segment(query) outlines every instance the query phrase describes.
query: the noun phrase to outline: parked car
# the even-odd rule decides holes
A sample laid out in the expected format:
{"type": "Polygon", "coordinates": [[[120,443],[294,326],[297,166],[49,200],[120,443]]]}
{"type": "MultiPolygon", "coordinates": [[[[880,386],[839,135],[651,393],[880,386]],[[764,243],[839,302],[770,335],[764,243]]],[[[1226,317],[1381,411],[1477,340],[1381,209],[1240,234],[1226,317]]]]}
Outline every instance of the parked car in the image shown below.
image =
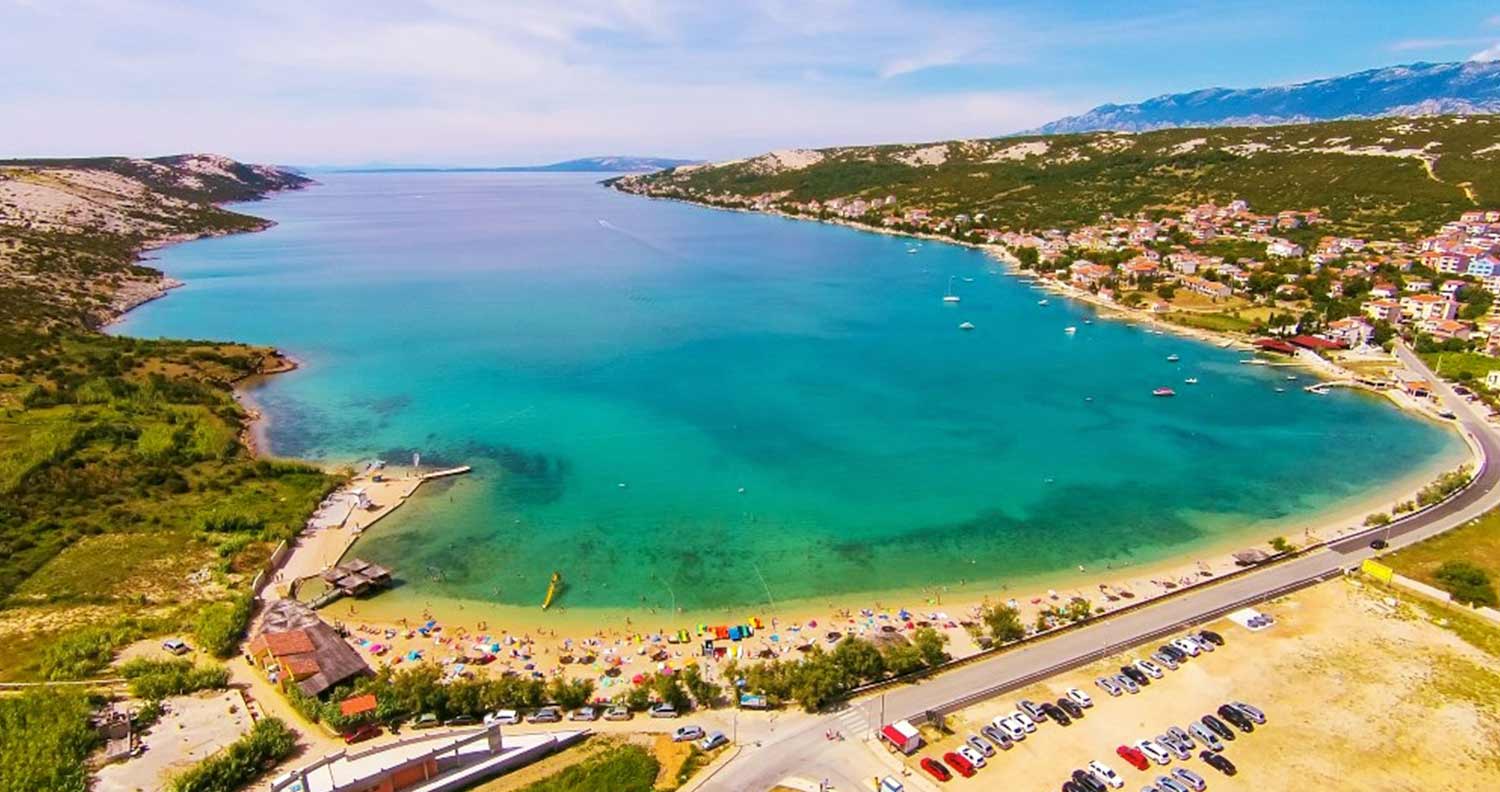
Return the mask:
{"type": "Polygon", "coordinates": [[[1194,739],[1188,731],[1178,726],[1173,725],[1168,727],[1166,732],[1191,751],[1196,748],[1194,739]]]}
{"type": "Polygon", "coordinates": [[[1124,693],[1124,688],[1120,685],[1111,677],[1101,677],[1096,680],[1096,686],[1103,690],[1112,697],[1118,697],[1124,693]]]}
{"type": "Polygon", "coordinates": [[[549,706],[540,708],[527,717],[527,721],[531,723],[553,723],[560,722],[563,716],[560,708],[553,706],[549,706]]]}
{"type": "Polygon", "coordinates": [[[1085,789],[1070,779],[1063,782],[1061,788],[1062,792],[1087,792],[1085,789]]]}
{"type": "Polygon", "coordinates": [[[1190,656],[1189,654],[1173,644],[1169,643],[1161,646],[1158,651],[1170,657],[1180,664],[1185,662],[1190,656]]]}
{"type": "Polygon", "coordinates": [[[1010,750],[1013,746],[1013,740],[1003,731],[994,725],[990,724],[982,727],[980,732],[988,739],[998,747],[1003,750],[1010,750]]]}
{"type": "Polygon", "coordinates": [[[1208,748],[1215,752],[1222,751],[1224,747],[1218,736],[1203,724],[1195,722],[1189,725],[1189,729],[1192,734],[1208,748]]]}
{"type": "Polygon", "coordinates": [[[432,713],[423,713],[412,723],[410,728],[417,730],[422,730],[436,728],[442,724],[436,714],[432,713]]]}
{"type": "Polygon", "coordinates": [[[1026,731],[1023,725],[1015,720],[1014,716],[1001,716],[994,719],[993,724],[1014,741],[1018,742],[1024,740],[1026,735],[1026,731]]]}
{"type": "Polygon", "coordinates": [[[1154,679],[1161,679],[1165,674],[1162,668],[1158,666],[1150,660],[1144,659],[1135,661],[1134,666],[1148,676],[1154,679]]]}
{"type": "Polygon", "coordinates": [[[1124,786],[1124,781],[1113,769],[1099,761],[1093,760],[1088,763],[1087,768],[1096,778],[1112,788],[1118,789],[1124,786]]]}
{"type": "Polygon", "coordinates": [[[1081,787],[1089,792],[1107,792],[1107,788],[1102,781],[1095,778],[1092,774],[1082,769],[1073,771],[1072,776],[1072,780],[1077,786],[1081,787]]]}
{"type": "Polygon", "coordinates": [[[1127,665],[1120,668],[1121,674],[1134,682],[1138,685],[1143,687],[1150,685],[1150,678],[1142,671],[1132,665],[1127,665]]]}
{"type": "Polygon", "coordinates": [[[704,751],[709,751],[728,743],[727,737],[720,731],[715,731],[699,741],[699,748],[704,751]]]}
{"type": "Polygon", "coordinates": [[[1194,643],[1182,638],[1171,640],[1171,645],[1187,655],[1191,657],[1196,657],[1203,651],[1194,643]]]}
{"type": "Polygon", "coordinates": [[[1143,739],[1134,743],[1134,747],[1141,751],[1144,755],[1157,765],[1167,765],[1171,760],[1171,756],[1160,746],[1153,741],[1148,739],[1143,739]]]}
{"type": "Polygon", "coordinates": [[[676,718],[679,714],[675,708],[670,704],[664,702],[653,705],[649,710],[649,715],[653,718],[676,718]]]}
{"type": "Polygon", "coordinates": [[[1071,688],[1066,691],[1067,697],[1076,703],[1081,707],[1087,709],[1093,706],[1092,698],[1082,690],[1077,688],[1071,688]]]}
{"type": "Polygon", "coordinates": [[[1196,646],[1202,651],[1211,653],[1216,650],[1215,645],[1196,634],[1191,634],[1185,637],[1190,642],[1196,646]]]}
{"type": "Polygon", "coordinates": [[[1065,727],[1071,724],[1071,717],[1057,705],[1050,702],[1044,702],[1041,706],[1042,710],[1048,717],[1059,725],[1065,727]]]}
{"type": "Polygon", "coordinates": [[[986,764],[985,756],[982,753],[967,745],[963,745],[956,749],[957,753],[964,758],[976,769],[982,769],[986,764]]]}
{"type": "Polygon", "coordinates": [[[1172,735],[1163,733],[1155,738],[1156,743],[1160,745],[1166,749],[1179,760],[1187,760],[1191,759],[1192,755],[1191,751],[1183,745],[1172,735]]]}
{"type": "Polygon", "coordinates": [[[1212,630],[1205,629],[1198,632],[1198,637],[1217,646],[1223,646],[1225,642],[1221,634],[1212,630]]]}
{"type": "Polygon", "coordinates": [[[1382,538],[1376,538],[1369,543],[1370,548],[1378,551],[1386,549],[1389,546],[1387,541],[1382,538]]]}
{"type": "Polygon", "coordinates": [[[705,736],[704,731],[701,727],[695,725],[679,726],[672,734],[672,742],[684,742],[701,739],[705,736]]]}
{"type": "Polygon", "coordinates": [[[450,719],[443,724],[451,727],[473,725],[480,723],[480,719],[472,715],[461,715],[450,719]]]}
{"type": "Polygon", "coordinates": [[[171,638],[164,641],[161,646],[165,651],[178,656],[185,654],[191,651],[190,646],[180,639],[176,638],[171,638]]]}
{"type": "Polygon", "coordinates": [[[569,716],[570,720],[577,721],[594,721],[598,719],[600,714],[594,707],[586,706],[573,711],[569,716]]]}
{"type": "Polygon", "coordinates": [[[930,757],[923,757],[919,763],[920,767],[937,780],[945,782],[951,780],[952,774],[949,769],[939,762],[930,757]]]}
{"type": "Polygon", "coordinates": [[[503,709],[491,713],[485,716],[484,723],[486,725],[494,724],[511,725],[516,724],[521,722],[521,717],[518,711],[509,709],[503,709]]]}
{"type": "Polygon", "coordinates": [[[381,732],[379,725],[368,723],[360,726],[350,732],[344,734],[343,739],[346,744],[355,744],[379,735],[381,732]]]}
{"type": "Polygon", "coordinates": [[[1220,706],[1216,711],[1220,718],[1246,733],[1254,732],[1254,725],[1246,715],[1235,707],[1226,704],[1220,706]]]}
{"type": "Polygon", "coordinates": [[[1180,783],[1190,788],[1195,792],[1205,792],[1207,785],[1206,780],[1196,773],[1189,769],[1185,768],[1174,768],[1173,773],[1174,778],[1180,783]]]}
{"type": "Polygon", "coordinates": [[[1230,701],[1228,704],[1238,710],[1255,723],[1259,725],[1266,723],[1266,717],[1264,712],[1255,707],[1240,701],[1230,701]]]}
{"type": "Polygon", "coordinates": [[[880,782],[877,792],[905,792],[905,786],[901,781],[892,776],[885,776],[880,782]]]}
{"type": "Polygon", "coordinates": [[[1226,741],[1232,741],[1236,739],[1234,732],[1225,724],[1213,715],[1206,715],[1201,718],[1201,722],[1218,737],[1226,741]]]}
{"type": "Polygon", "coordinates": [[[1176,670],[1180,667],[1177,661],[1163,651],[1159,650],[1151,654],[1151,658],[1160,665],[1170,670],[1176,670]]]}
{"type": "Polygon", "coordinates": [[[1036,721],[1023,712],[1018,711],[1013,716],[1016,722],[1020,724],[1028,734],[1036,731],[1037,725],[1036,721]]]}
{"type": "Polygon", "coordinates": [[[1114,681],[1129,693],[1136,694],[1140,692],[1140,687],[1134,679],[1124,674],[1120,674],[1113,677],[1114,681]]]}
{"type": "Polygon", "coordinates": [[[1074,701],[1066,696],[1057,699],[1056,706],[1068,715],[1071,719],[1081,719],[1084,715],[1083,708],[1074,701]]]}
{"type": "Polygon", "coordinates": [[[983,756],[987,757],[995,755],[995,748],[985,740],[976,735],[971,735],[965,740],[965,744],[973,748],[983,756]]]}
{"type": "Polygon", "coordinates": [[[975,776],[975,768],[967,759],[955,752],[946,752],[943,757],[943,761],[950,767],[960,775],[966,778],[975,776]]]}
{"type": "Polygon", "coordinates": [[[1150,767],[1150,762],[1142,751],[1131,746],[1125,745],[1117,746],[1116,752],[1118,756],[1126,761],[1132,766],[1139,770],[1146,770],[1150,767]]]}
{"type": "Polygon", "coordinates": [[[1157,788],[1163,792],[1191,792],[1174,779],[1168,776],[1158,776],[1155,781],[1157,788]]]}
{"type": "Polygon", "coordinates": [[[1045,721],[1047,717],[1046,713],[1041,706],[1027,699],[1022,699],[1017,702],[1017,709],[1031,717],[1034,721],[1039,722],[1045,721]]]}
{"type": "Polygon", "coordinates": [[[613,706],[606,710],[603,716],[605,721],[628,721],[632,719],[633,714],[628,708],[620,706],[613,706]]]}
{"type": "Polygon", "coordinates": [[[1231,760],[1221,754],[1214,753],[1209,751],[1203,751],[1198,755],[1205,763],[1227,776],[1234,776],[1237,772],[1237,768],[1231,760]]]}

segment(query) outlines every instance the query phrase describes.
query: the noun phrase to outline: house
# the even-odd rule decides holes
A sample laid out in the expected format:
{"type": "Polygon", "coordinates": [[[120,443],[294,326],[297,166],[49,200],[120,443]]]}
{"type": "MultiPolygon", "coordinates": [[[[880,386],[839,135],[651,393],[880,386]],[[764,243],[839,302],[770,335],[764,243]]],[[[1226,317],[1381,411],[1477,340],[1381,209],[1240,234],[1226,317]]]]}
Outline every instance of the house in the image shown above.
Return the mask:
{"type": "Polygon", "coordinates": [[[1394,284],[1383,282],[1374,284],[1369,292],[1372,297],[1382,299],[1386,299],[1394,297],[1399,293],[1399,289],[1394,284]]]}
{"type": "Polygon", "coordinates": [[[380,565],[359,559],[352,559],[320,573],[320,576],[328,586],[345,596],[359,596],[371,590],[386,587],[391,583],[391,572],[380,565]]]}
{"type": "Polygon", "coordinates": [[[1439,289],[1439,293],[1444,296],[1451,298],[1455,297],[1460,290],[1469,284],[1466,281],[1450,279],[1444,281],[1439,289]]]}
{"type": "Polygon", "coordinates": [[[1420,325],[1421,330],[1440,340],[1456,339],[1461,340],[1468,340],[1472,334],[1472,330],[1468,323],[1448,319],[1442,320],[1430,320],[1423,321],[1420,325]]]}
{"type": "Polygon", "coordinates": [[[1374,329],[1370,323],[1358,317],[1347,317],[1330,323],[1322,336],[1340,342],[1351,348],[1355,348],[1365,345],[1372,336],[1374,329]]]}
{"type": "Polygon", "coordinates": [[[1374,321],[1383,321],[1393,324],[1399,324],[1402,319],[1402,304],[1392,299],[1381,299],[1366,302],[1362,306],[1363,313],[1374,321]]]}
{"type": "Polygon", "coordinates": [[[1436,294],[1418,294],[1405,297],[1401,300],[1401,307],[1403,316],[1414,321],[1439,320],[1450,320],[1456,318],[1458,306],[1456,302],[1451,299],[1436,294]]]}
{"type": "Polygon", "coordinates": [[[1423,279],[1408,279],[1405,283],[1405,290],[1409,292],[1418,293],[1431,291],[1432,286],[1431,282],[1423,279]]]}
{"type": "Polygon", "coordinates": [[[295,684],[303,695],[318,697],[336,686],[357,676],[370,674],[371,670],[359,655],[334,628],[325,623],[308,607],[294,600],[284,599],[275,601],[268,607],[261,630],[247,647],[247,654],[252,663],[267,672],[271,679],[284,687],[295,684]]]}
{"type": "Polygon", "coordinates": [[[1302,246],[1296,244],[1284,239],[1275,239],[1267,245],[1267,255],[1279,258],[1293,258],[1303,256],[1305,251],[1302,246]]]}
{"type": "Polygon", "coordinates": [[[1227,298],[1232,295],[1231,287],[1225,284],[1194,276],[1185,276],[1180,281],[1182,286],[1193,292],[1215,299],[1227,298]]]}
{"type": "Polygon", "coordinates": [[[1138,257],[1124,263],[1120,267],[1122,273],[1127,280],[1135,282],[1141,278],[1155,275],[1159,269],[1158,265],[1141,257],[1138,257]]]}

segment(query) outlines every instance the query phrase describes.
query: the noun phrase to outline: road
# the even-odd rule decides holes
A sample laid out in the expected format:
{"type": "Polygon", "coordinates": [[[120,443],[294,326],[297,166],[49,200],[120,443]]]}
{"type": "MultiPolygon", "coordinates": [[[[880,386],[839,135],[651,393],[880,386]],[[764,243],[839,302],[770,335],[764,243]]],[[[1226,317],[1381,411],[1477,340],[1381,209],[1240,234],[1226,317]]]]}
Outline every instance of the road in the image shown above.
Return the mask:
{"type": "Polygon", "coordinates": [[[996,655],[912,685],[898,686],[850,704],[847,709],[802,721],[745,750],[699,789],[764,792],[789,775],[815,781],[829,779],[837,790],[872,789],[872,778],[882,768],[867,746],[856,737],[883,722],[922,715],[931,709],[949,711],[1061,672],[1248,605],[1338,574],[1375,554],[1368,544],[1375,538],[1385,538],[1393,548],[1411,544],[1474,519],[1500,504],[1500,463],[1500,439],[1494,429],[1398,341],[1395,353],[1405,366],[1433,381],[1436,394],[1456,417],[1462,431],[1480,446],[1484,459],[1471,486],[1447,502],[1383,527],[1366,530],[1294,559],[1166,599],[1153,605],[996,655]],[[828,742],[823,733],[839,729],[851,738],[843,742],[828,742]]]}

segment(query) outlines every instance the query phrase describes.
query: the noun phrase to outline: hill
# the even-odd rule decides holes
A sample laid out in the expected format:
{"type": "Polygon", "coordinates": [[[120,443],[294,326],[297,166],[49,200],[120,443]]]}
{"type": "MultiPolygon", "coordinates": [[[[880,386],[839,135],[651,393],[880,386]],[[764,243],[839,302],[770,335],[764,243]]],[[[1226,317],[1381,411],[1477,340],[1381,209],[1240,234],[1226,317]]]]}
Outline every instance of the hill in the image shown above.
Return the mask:
{"type": "Polygon", "coordinates": [[[1177,212],[1205,201],[1247,200],[1260,211],[1319,209],[1329,222],[1326,230],[1398,238],[1435,228],[1467,208],[1500,205],[1500,120],[1483,116],[1349,121],[1267,127],[1162,130],[1139,134],[1105,132],[772,152],[755,158],[621,177],[610,182],[618,190],[713,204],[784,210],[790,202],[881,199],[879,210],[842,215],[853,222],[885,225],[885,217],[921,210],[937,215],[970,214],[976,228],[1016,230],[1068,227],[1095,221],[1103,211],[1123,215],[1177,212]]]}
{"type": "Polygon", "coordinates": [[[220,208],[218,202],[251,200],[309,183],[300,174],[211,155],[192,154],[152,159],[16,160],[0,162],[0,673],[0,677],[65,678],[96,673],[122,643],[161,632],[185,633],[213,652],[230,651],[248,613],[243,593],[278,541],[293,536],[335,479],[309,466],[256,459],[243,436],[248,414],[233,396],[233,382],[289,365],[273,349],[207,341],[142,340],[104,335],[99,328],[128,308],[174,285],[139,259],[146,248],[190,238],[262,229],[268,221],[220,208]]]}
{"type": "Polygon", "coordinates": [[[525,166],[432,167],[426,166],[376,166],[332,169],[340,172],[566,172],[626,173],[655,171],[684,165],[697,164],[694,160],[628,156],[599,156],[568,160],[545,165],[525,166]]]}
{"type": "Polygon", "coordinates": [[[1428,64],[1418,63],[1369,70],[1342,76],[1283,86],[1244,89],[1210,88],[1187,93],[1164,95],[1136,104],[1105,104],[1079,116],[1066,117],[1033,130],[1038,135],[1108,130],[1136,132],[1178,127],[1271,125],[1326,120],[1397,116],[1410,117],[1443,114],[1476,114],[1500,112],[1500,61],[1428,64]]]}

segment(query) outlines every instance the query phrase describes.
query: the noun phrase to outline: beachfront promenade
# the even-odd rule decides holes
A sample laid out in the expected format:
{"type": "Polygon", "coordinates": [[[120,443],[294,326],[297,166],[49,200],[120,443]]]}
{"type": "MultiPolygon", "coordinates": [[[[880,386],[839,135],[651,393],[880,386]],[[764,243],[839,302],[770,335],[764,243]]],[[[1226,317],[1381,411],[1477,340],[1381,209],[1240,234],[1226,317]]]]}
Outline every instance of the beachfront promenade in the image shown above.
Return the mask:
{"type": "MultiPolygon", "coordinates": [[[[1225,613],[1337,575],[1375,554],[1368,542],[1384,537],[1393,548],[1411,544],[1467,522],[1500,504],[1500,435],[1412,353],[1398,342],[1395,353],[1404,365],[1433,381],[1436,392],[1483,455],[1473,484],[1444,503],[1387,526],[1358,532],[1305,555],[1216,583],[1191,589],[1153,604],[1051,638],[1027,644],[912,685],[898,685],[850,703],[848,709],[809,719],[762,737],[760,745],[749,745],[697,790],[769,790],[785,777],[831,781],[840,790],[868,789],[872,775],[886,773],[876,756],[885,752],[856,738],[882,722],[903,718],[921,719],[928,710],[946,711],[1014,689],[1225,613]],[[830,743],[822,736],[827,729],[843,730],[850,740],[830,743]]],[[[905,780],[911,788],[926,789],[931,786],[915,775],[905,780]]]]}

